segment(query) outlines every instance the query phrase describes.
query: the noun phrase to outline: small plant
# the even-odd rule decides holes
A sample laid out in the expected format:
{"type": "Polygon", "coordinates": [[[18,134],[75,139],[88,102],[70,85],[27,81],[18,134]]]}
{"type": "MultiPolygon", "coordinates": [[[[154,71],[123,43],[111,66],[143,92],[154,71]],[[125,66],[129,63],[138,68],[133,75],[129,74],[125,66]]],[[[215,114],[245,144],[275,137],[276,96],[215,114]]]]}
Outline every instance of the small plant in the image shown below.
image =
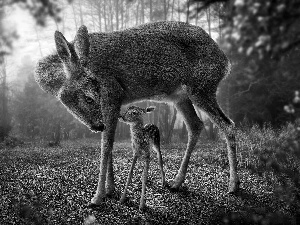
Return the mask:
{"type": "MultiPolygon", "coordinates": [[[[289,123],[280,129],[275,129],[270,126],[272,125],[265,124],[261,129],[258,125],[242,127],[237,133],[240,166],[243,168],[249,169],[251,172],[262,176],[275,187],[274,194],[285,203],[290,210],[299,210],[300,206],[300,124],[300,119],[296,119],[294,123],[289,123]]],[[[270,219],[264,218],[259,224],[271,224],[272,218],[270,219]]],[[[274,213],[274,218],[279,216],[278,213],[274,213]]],[[[300,215],[300,211],[296,211],[295,215],[300,215]]]]}
{"type": "Polygon", "coordinates": [[[17,138],[9,136],[5,136],[7,137],[4,137],[4,141],[0,143],[0,148],[13,148],[20,145],[21,145],[25,143],[17,138]]]}

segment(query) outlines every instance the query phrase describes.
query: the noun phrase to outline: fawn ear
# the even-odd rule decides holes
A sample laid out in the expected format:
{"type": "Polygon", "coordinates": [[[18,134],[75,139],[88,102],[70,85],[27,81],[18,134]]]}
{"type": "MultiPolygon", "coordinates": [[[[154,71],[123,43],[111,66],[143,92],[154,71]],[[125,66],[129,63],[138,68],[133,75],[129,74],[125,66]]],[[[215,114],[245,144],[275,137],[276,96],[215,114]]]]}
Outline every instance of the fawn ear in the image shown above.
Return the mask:
{"type": "Polygon", "coordinates": [[[155,106],[151,106],[146,108],[146,112],[149,113],[155,110],[155,106]]]}
{"type": "Polygon", "coordinates": [[[88,60],[90,43],[89,40],[88,31],[86,26],[82,25],[77,32],[74,43],[75,49],[76,52],[80,60],[80,63],[84,66],[86,66],[88,60]]]}
{"type": "Polygon", "coordinates": [[[63,62],[65,62],[69,61],[71,57],[71,53],[69,48],[67,40],[65,38],[61,32],[57,31],[55,31],[55,41],[57,52],[60,58],[63,62]]]}

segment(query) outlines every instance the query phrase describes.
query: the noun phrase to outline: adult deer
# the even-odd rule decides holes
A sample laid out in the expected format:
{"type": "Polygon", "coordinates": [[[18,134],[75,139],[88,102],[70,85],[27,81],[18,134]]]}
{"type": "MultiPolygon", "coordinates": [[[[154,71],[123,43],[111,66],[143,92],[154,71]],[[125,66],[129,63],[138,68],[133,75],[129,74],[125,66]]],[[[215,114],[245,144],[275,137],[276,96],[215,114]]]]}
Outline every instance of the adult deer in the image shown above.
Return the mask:
{"type": "Polygon", "coordinates": [[[91,205],[99,205],[107,194],[111,195],[114,190],[114,178],[112,153],[115,131],[121,106],[136,101],[149,99],[167,102],[173,102],[176,108],[182,115],[188,131],[188,141],[186,150],[177,174],[172,185],[172,189],[178,189],[185,179],[190,157],[204,124],[197,115],[194,107],[199,108],[208,114],[211,120],[224,132],[227,142],[230,171],[229,192],[237,191],[239,184],[237,170],[236,147],[234,124],[221,110],[216,100],[216,92],[219,82],[230,73],[230,63],[226,56],[218,46],[202,28],[179,22],[156,22],[124,30],[107,33],[88,33],[86,26],[80,27],[73,42],[68,42],[60,32],[55,31],[55,40],[57,53],[47,56],[38,62],[35,77],[42,89],[58,98],[67,108],[70,112],[93,131],[97,132],[102,131],[100,171],[97,190],[91,201],[91,205]]]}

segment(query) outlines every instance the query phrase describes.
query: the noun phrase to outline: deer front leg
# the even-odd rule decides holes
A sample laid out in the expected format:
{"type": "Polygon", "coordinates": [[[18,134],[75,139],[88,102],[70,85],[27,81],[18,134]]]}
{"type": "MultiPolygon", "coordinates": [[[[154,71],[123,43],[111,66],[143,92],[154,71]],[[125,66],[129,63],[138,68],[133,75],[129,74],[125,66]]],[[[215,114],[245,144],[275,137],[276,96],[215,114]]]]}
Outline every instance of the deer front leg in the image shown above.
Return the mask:
{"type": "Polygon", "coordinates": [[[112,156],[112,152],[116,127],[118,119],[117,114],[119,113],[110,113],[112,114],[108,114],[108,119],[105,120],[106,128],[102,134],[101,148],[100,167],[99,177],[97,189],[96,193],[92,199],[91,201],[91,205],[99,205],[103,200],[106,195],[105,188],[105,184],[107,190],[113,190],[114,186],[113,175],[112,156]],[[107,178],[107,183],[106,180],[106,176],[107,178]]]}
{"type": "Polygon", "coordinates": [[[113,162],[112,151],[111,151],[108,156],[108,162],[106,178],[106,196],[110,197],[111,196],[112,196],[115,189],[114,178],[113,166],[113,162]]]}

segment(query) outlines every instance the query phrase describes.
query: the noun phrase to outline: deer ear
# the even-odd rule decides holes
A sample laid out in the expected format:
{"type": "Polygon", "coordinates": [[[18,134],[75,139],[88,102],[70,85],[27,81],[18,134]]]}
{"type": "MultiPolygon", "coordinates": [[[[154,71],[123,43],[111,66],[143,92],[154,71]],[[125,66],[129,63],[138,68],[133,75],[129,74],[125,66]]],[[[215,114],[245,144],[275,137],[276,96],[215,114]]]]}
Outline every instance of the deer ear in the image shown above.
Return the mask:
{"type": "Polygon", "coordinates": [[[57,31],[55,31],[55,41],[57,52],[60,58],[63,62],[69,61],[71,57],[71,53],[69,48],[67,40],[65,38],[61,32],[57,31]]]}
{"type": "Polygon", "coordinates": [[[86,26],[82,25],[77,32],[74,43],[76,53],[78,56],[82,65],[84,66],[87,64],[88,60],[90,43],[89,40],[88,31],[86,26]]]}
{"type": "Polygon", "coordinates": [[[149,113],[155,110],[155,106],[151,106],[146,108],[146,112],[149,113]]]}

